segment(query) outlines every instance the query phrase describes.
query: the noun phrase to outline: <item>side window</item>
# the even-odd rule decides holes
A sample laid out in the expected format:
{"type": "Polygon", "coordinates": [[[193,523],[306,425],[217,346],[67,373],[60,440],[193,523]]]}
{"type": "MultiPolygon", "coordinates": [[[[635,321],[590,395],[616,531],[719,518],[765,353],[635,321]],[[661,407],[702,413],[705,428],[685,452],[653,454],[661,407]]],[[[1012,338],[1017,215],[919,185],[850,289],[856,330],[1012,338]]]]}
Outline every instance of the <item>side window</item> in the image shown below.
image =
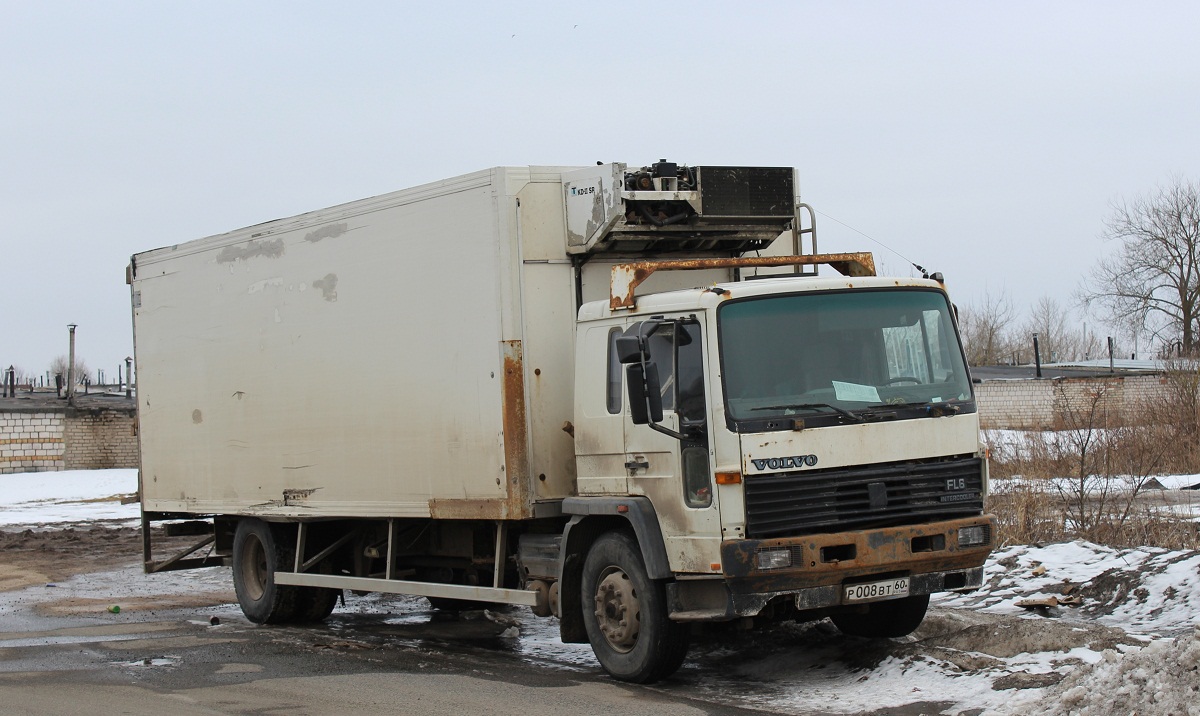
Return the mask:
{"type": "Polygon", "coordinates": [[[712,505],[712,485],[705,425],[706,417],[703,364],[703,345],[700,327],[696,322],[678,322],[675,345],[677,409],[680,420],[680,428],[687,436],[681,443],[681,463],[685,504],[692,508],[706,508],[712,505]]]}
{"type": "Polygon", "coordinates": [[[700,328],[697,323],[685,323],[680,325],[679,339],[676,343],[676,348],[678,410],[682,421],[703,421],[706,417],[703,366],[703,351],[700,328]]]}
{"type": "Polygon", "coordinates": [[[606,394],[607,410],[609,414],[619,414],[622,409],[622,380],[623,368],[618,359],[615,347],[615,341],[622,333],[621,328],[612,328],[608,335],[607,368],[607,381],[606,394]]]}
{"type": "Polygon", "coordinates": [[[673,410],[675,406],[675,359],[674,331],[668,323],[659,329],[648,338],[648,346],[650,353],[650,362],[656,366],[662,391],[662,404],[664,411],[673,410]]]}

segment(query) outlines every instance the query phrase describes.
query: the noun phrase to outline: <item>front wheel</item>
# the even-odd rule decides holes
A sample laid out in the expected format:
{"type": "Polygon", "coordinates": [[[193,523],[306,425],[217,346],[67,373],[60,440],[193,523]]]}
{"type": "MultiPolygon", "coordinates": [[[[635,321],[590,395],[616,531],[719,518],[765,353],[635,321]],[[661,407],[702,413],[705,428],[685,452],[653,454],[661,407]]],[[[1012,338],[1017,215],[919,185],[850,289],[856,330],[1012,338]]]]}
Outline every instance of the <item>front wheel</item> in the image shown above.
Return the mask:
{"type": "Polygon", "coordinates": [[[831,619],[841,632],[848,635],[870,638],[896,638],[908,635],[919,627],[925,616],[930,598],[930,595],[916,595],[898,599],[869,603],[866,612],[848,612],[832,615],[831,619]]]}
{"type": "Polygon", "coordinates": [[[649,578],[637,542],[626,533],[611,532],[601,536],[591,547],[583,566],[582,589],[582,606],[586,631],[593,650],[604,670],[617,680],[638,683],[653,683],[669,676],[677,670],[686,656],[688,636],[686,627],[668,618],[664,585],[649,578]]]}

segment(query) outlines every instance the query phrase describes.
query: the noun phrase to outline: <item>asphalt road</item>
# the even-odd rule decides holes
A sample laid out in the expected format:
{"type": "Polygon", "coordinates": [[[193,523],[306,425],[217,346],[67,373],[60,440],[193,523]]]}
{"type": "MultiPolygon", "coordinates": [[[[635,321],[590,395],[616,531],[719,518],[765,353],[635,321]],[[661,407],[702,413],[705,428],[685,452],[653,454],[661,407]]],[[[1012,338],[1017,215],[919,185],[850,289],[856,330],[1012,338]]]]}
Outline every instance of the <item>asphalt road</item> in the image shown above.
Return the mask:
{"type": "Polygon", "coordinates": [[[515,658],[499,635],[508,627],[485,619],[428,621],[421,625],[390,625],[377,615],[352,614],[332,617],[329,624],[317,627],[257,627],[228,614],[215,626],[195,617],[193,609],[158,611],[107,624],[73,625],[79,617],[38,618],[37,628],[0,633],[0,711],[11,714],[209,714],[220,713],[289,714],[501,714],[562,713],[727,714],[748,713],[741,709],[696,702],[685,692],[618,685],[592,669],[570,671],[515,658]]]}
{"type": "MultiPolygon", "coordinates": [[[[347,604],[322,625],[301,627],[259,626],[247,622],[223,590],[228,574],[216,569],[203,581],[171,583],[175,594],[140,595],[140,574],[128,567],[123,571],[79,576],[63,585],[41,585],[0,593],[0,712],[7,714],[179,714],[408,714],[433,715],[630,714],[665,715],[777,713],[769,702],[756,702],[761,683],[725,684],[717,689],[704,687],[707,672],[720,672],[721,666],[690,667],[678,677],[650,687],[615,683],[600,670],[586,646],[564,645],[555,639],[553,620],[538,620],[526,610],[441,614],[415,598],[349,595],[347,604]],[[128,607],[114,615],[104,605],[112,596],[80,596],[118,592],[125,588],[128,607]]],[[[923,703],[879,713],[908,714],[937,713],[945,704],[923,703]]],[[[821,714],[792,707],[786,712],[821,714]]]]}

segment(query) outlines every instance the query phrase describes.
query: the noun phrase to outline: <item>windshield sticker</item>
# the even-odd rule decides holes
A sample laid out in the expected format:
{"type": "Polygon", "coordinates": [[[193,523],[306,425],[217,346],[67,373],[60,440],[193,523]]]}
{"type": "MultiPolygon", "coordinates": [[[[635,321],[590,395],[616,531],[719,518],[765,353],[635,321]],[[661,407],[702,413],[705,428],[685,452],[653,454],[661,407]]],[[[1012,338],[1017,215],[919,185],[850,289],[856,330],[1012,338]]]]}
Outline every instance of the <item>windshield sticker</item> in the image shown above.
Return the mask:
{"type": "Polygon", "coordinates": [[[834,380],[832,382],[835,392],[836,398],[843,401],[866,402],[882,402],[875,386],[843,382],[834,380]]]}

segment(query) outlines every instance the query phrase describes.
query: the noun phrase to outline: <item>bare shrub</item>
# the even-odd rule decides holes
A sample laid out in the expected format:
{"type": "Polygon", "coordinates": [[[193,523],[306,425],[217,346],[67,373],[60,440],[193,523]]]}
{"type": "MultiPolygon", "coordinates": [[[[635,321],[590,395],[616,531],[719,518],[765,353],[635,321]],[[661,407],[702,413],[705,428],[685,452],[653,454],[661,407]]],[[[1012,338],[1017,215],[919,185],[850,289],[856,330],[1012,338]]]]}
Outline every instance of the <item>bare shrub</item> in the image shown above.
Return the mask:
{"type": "Polygon", "coordinates": [[[1163,391],[1159,400],[1141,404],[1138,409],[1140,423],[1164,425],[1171,433],[1172,444],[1166,454],[1166,468],[1181,473],[1191,473],[1200,471],[1200,365],[1193,361],[1175,361],[1169,363],[1163,377],[1163,391]]]}

